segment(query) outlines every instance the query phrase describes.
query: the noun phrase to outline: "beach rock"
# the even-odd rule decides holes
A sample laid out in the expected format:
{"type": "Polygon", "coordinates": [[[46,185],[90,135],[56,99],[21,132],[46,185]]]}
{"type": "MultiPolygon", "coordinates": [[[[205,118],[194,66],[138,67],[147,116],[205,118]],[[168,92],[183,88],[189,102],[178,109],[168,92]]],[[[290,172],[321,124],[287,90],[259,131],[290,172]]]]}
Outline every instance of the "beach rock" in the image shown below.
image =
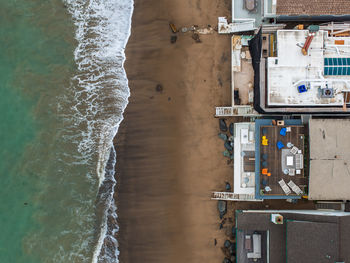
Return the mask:
{"type": "Polygon", "coordinates": [[[225,229],[225,235],[228,237],[226,238],[231,238],[232,237],[231,228],[232,227],[227,226],[225,229]]]}
{"type": "Polygon", "coordinates": [[[239,96],[239,90],[234,90],[234,104],[236,105],[240,105],[241,101],[240,97],[239,96]]]}
{"type": "Polygon", "coordinates": [[[223,132],[227,132],[227,127],[226,123],[224,119],[219,119],[219,126],[221,131],[223,132]]]}
{"type": "Polygon", "coordinates": [[[226,240],[224,243],[224,245],[227,249],[228,248],[232,245],[231,244],[230,240],[226,240]]]}
{"type": "Polygon", "coordinates": [[[226,186],[225,187],[226,191],[230,191],[231,189],[231,185],[227,182],[226,181],[226,186]]]}
{"type": "Polygon", "coordinates": [[[231,243],[230,247],[229,248],[229,252],[231,256],[235,256],[236,254],[236,244],[235,243],[231,243]]]}
{"type": "Polygon", "coordinates": [[[218,209],[220,216],[220,218],[221,220],[226,213],[227,211],[227,202],[222,200],[219,200],[218,203],[218,209]]]}
{"type": "Polygon", "coordinates": [[[172,44],[176,43],[177,39],[177,36],[176,35],[172,35],[170,39],[170,41],[172,44]]]}
{"type": "Polygon", "coordinates": [[[229,127],[229,131],[232,136],[233,136],[233,125],[234,127],[233,123],[230,123],[229,127]]]}
{"type": "Polygon", "coordinates": [[[194,33],[193,32],[192,37],[195,41],[197,43],[201,43],[201,41],[198,33],[194,33]]]}
{"type": "Polygon", "coordinates": [[[163,86],[161,84],[157,84],[156,89],[156,91],[162,93],[163,89],[163,86]]]}
{"type": "Polygon", "coordinates": [[[232,232],[233,242],[237,241],[236,240],[236,230],[234,226],[232,228],[232,232]]]}
{"type": "Polygon", "coordinates": [[[232,152],[233,150],[233,148],[230,143],[226,141],[224,144],[224,146],[228,151],[232,152]]]}
{"type": "Polygon", "coordinates": [[[226,150],[223,152],[223,156],[230,158],[231,157],[231,153],[227,150],[226,150]]]}
{"type": "Polygon", "coordinates": [[[223,263],[231,263],[233,262],[229,259],[225,257],[223,261],[223,263]]]}
{"type": "Polygon", "coordinates": [[[223,133],[219,133],[218,136],[219,138],[225,141],[229,140],[228,139],[227,135],[223,133]]]}

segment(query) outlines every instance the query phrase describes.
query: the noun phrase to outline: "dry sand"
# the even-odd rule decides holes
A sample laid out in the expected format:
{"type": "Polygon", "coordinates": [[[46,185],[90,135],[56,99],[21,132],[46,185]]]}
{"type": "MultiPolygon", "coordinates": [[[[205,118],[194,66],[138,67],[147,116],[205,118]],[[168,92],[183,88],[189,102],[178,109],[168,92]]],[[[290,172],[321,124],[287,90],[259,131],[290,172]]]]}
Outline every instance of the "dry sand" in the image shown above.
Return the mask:
{"type": "MultiPolygon", "coordinates": [[[[230,1],[218,0],[183,0],[179,1],[161,0],[135,0],[135,8],[133,17],[132,32],[126,51],[126,67],[131,93],[130,101],[116,139],[117,157],[117,187],[116,196],[120,229],[118,236],[121,263],[136,262],[152,263],[161,262],[179,263],[194,262],[222,262],[224,255],[220,248],[231,230],[231,225],[226,224],[224,230],[219,230],[220,223],[215,201],[210,200],[211,192],[215,190],[224,190],[225,181],[232,182],[233,172],[232,167],[222,155],[224,142],[218,138],[218,120],[214,118],[215,106],[230,105],[231,100],[230,87],[230,36],[214,34],[201,36],[202,43],[196,43],[191,37],[191,33],[177,33],[177,41],[174,45],[170,43],[171,32],[169,26],[170,21],[179,27],[195,25],[204,26],[217,26],[217,16],[229,16],[231,11],[230,1]],[[162,87],[161,91],[155,90],[159,83],[162,87]],[[219,243],[214,245],[214,238],[219,243]]],[[[231,209],[227,222],[233,213],[231,209]]]]}

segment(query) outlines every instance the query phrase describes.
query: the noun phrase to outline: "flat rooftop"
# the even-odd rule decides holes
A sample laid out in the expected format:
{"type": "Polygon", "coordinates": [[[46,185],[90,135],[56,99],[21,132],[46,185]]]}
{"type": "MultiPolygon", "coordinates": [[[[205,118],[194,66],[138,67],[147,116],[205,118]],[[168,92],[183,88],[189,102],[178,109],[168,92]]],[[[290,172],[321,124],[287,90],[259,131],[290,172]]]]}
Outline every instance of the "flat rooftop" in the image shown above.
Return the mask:
{"type": "Polygon", "coordinates": [[[349,213],[336,213],[321,211],[283,210],[267,211],[244,210],[236,212],[237,263],[254,262],[246,259],[240,255],[248,253],[244,246],[244,242],[242,234],[249,233],[267,233],[267,239],[261,238],[267,243],[266,247],[262,241],[262,251],[266,248],[268,260],[262,262],[281,263],[279,262],[298,263],[305,263],[316,262],[320,263],[339,262],[348,262],[350,259],[350,251],[348,248],[350,244],[350,218],[349,213]],[[283,224],[274,224],[271,220],[271,214],[277,214],[283,215],[283,224]]]}
{"type": "Polygon", "coordinates": [[[266,66],[267,74],[266,85],[267,105],[274,107],[316,107],[325,106],[342,107],[344,104],[344,91],[350,91],[350,37],[332,37],[328,36],[328,32],[321,30],[316,32],[306,56],[302,54],[301,48],[304,44],[309,33],[309,30],[278,30],[276,34],[277,48],[277,57],[268,57],[266,66]],[[300,92],[297,86],[303,86],[306,88],[305,92],[300,92]]]}
{"type": "Polygon", "coordinates": [[[243,0],[237,1],[238,0],[233,0],[232,3],[232,18],[233,22],[238,19],[254,19],[256,27],[258,27],[262,22],[262,11],[263,7],[261,3],[263,2],[261,1],[256,1],[252,0],[244,1],[243,0]],[[246,5],[247,1],[249,5],[246,5]]]}
{"type": "Polygon", "coordinates": [[[310,150],[310,165],[309,188],[309,200],[350,200],[350,193],[349,189],[350,181],[350,139],[347,132],[350,130],[350,119],[310,119],[309,124],[310,150]]]}
{"type": "Polygon", "coordinates": [[[257,125],[255,129],[259,129],[259,138],[257,138],[258,150],[256,153],[256,168],[255,172],[256,176],[256,195],[260,196],[264,199],[269,198],[291,198],[295,197],[300,198],[301,193],[297,193],[292,190],[291,186],[287,186],[288,192],[281,187],[281,179],[287,185],[291,180],[303,193],[308,183],[304,175],[304,141],[305,127],[301,124],[299,120],[286,120],[284,125],[273,125],[271,120],[256,120],[257,125]],[[264,137],[267,141],[267,145],[263,143],[264,137]],[[286,135],[281,135],[284,129],[286,135]]]}

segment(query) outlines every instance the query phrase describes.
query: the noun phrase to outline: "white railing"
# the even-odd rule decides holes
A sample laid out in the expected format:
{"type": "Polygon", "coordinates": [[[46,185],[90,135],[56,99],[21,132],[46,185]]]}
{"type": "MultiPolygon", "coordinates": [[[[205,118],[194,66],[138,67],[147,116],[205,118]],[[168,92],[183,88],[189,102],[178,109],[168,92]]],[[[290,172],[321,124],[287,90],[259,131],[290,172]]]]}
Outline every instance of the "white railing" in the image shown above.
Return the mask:
{"type": "Polygon", "coordinates": [[[216,115],[217,117],[226,116],[231,116],[235,115],[233,113],[233,108],[231,107],[216,107],[216,115]]]}
{"type": "Polygon", "coordinates": [[[236,201],[248,201],[261,202],[264,200],[259,199],[255,199],[255,197],[254,195],[244,194],[236,194],[232,192],[214,192],[213,191],[211,200],[217,200],[236,201]]]}
{"type": "Polygon", "coordinates": [[[215,116],[218,117],[241,116],[258,116],[259,114],[259,113],[255,111],[253,107],[249,105],[238,105],[240,106],[226,107],[216,107],[216,111],[215,116]]]}

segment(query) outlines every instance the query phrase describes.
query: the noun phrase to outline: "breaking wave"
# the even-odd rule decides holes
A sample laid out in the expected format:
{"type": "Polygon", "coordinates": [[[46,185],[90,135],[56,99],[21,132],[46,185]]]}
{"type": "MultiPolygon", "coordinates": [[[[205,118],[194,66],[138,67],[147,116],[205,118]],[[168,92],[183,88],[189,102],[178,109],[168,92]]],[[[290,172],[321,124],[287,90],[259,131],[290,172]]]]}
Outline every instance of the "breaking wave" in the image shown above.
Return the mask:
{"type": "MultiPolygon", "coordinates": [[[[77,46],[74,53],[74,58],[77,65],[77,72],[71,80],[71,92],[73,103],[70,98],[62,97],[62,101],[69,99],[71,105],[67,111],[63,102],[59,111],[67,121],[67,129],[64,133],[67,139],[75,143],[79,154],[75,155],[74,164],[95,166],[96,175],[98,179],[98,192],[95,203],[99,232],[95,237],[95,244],[91,262],[118,262],[118,244],[115,236],[118,229],[116,221],[117,217],[115,203],[113,197],[116,182],[114,178],[114,168],[116,160],[116,154],[113,145],[113,139],[118,131],[119,125],[123,118],[123,112],[128,102],[129,92],[127,77],[123,66],[125,59],[124,51],[130,34],[133,5],[133,0],[65,0],[64,2],[73,19],[76,28],[75,37],[77,41],[77,46]],[[69,126],[80,129],[81,133],[69,133],[69,126]]],[[[91,173],[86,176],[95,177],[91,173]]]]}

